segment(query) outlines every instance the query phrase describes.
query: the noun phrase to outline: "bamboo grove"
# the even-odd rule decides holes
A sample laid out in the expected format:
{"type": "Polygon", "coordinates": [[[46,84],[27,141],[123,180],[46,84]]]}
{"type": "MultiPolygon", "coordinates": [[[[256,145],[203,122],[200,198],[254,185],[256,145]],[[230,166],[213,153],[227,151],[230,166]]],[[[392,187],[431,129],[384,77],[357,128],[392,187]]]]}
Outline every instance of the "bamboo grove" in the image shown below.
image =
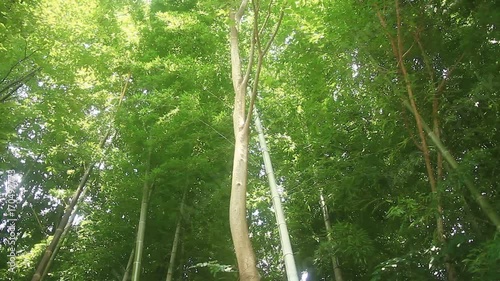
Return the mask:
{"type": "Polygon", "coordinates": [[[14,0],[0,2],[0,211],[0,280],[38,281],[67,280],[167,280],[317,281],[322,280],[497,280],[500,275],[500,199],[499,195],[500,121],[500,7],[496,1],[324,0],[300,1],[278,0],[118,0],[40,0],[24,1],[14,0]]]}

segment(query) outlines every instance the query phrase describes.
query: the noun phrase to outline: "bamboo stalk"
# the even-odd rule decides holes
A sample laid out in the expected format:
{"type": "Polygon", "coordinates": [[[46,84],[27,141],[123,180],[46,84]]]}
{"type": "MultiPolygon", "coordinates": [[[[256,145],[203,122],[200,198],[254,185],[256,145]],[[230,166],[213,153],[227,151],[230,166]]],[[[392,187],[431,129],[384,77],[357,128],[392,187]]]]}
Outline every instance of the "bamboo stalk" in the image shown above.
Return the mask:
{"type": "Polygon", "coordinates": [[[131,268],[134,257],[134,255],[135,249],[133,248],[129,257],[129,260],[128,260],[122,280],[122,281],[126,281],[129,280],[129,276],[130,268],[131,268]]]}
{"type": "Polygon", "coordinates": [[[187,192],[187,187],[183,195],[180,208],[178,221],[177,222],[174,238],[172,246],[171,254],[167,273],[166,280],[166,281],[170,281],[172,280],[175,261],[176,256],[177,254],[181,227],[184,210],[185,200],[187,192]]]}
{"type": "Polygon", "coordinates": [[[145,232],[149,197],[150,189],[151,185],[149,183],[150,162],[151,162],[152,149],[150,146],[148,157],[146,164],[146,168],[143,187],[139,222],[137,232],[136,241],[135,256],[133,266],[132,276],[131,281],[140,281],[141,266],[145,232]]]}
{"type": "MultiPolygon", "coordinates": [[[[464,182],[466,186],[471,193],[474,199],[479,205],[488,218],[495,226],[498,232],[500,232],[500,217],[496,213],[494,209],[483,195],[482,195],[469,178],[464,178],[464,182]]],[[[458,163],[445,146],[428,125],[421,119],[421,122],[425,131],[431,140],[441,153],[443,157],[450,165],[454,170],[458,169],[459,165],[458,163]]],[[[409,101],[404,100],[403,103],[414,115],[413,109],[408,102],[409,101]]]]}
{"type": "Polygon", "coordinates": [[[279,193],[278,193],[276,181],[268,148],[266,142],[260,118],[256,108],[254,108],[254,120],[256,129],[258,133],[259,141],[263,157],[266,174],[267,175],[271,192],[273,205],[279,232],[286,272],[288,281],[298,281],[298,276],[288,231],[279,193]]]}
{"type": "MultiPolygon", "coordinates": [[[[331,224],[328,211],[327,205],[326,205],[322,191],[320,191],[320,203],[323,214],[323,215],[325,226],[327,233],[327,237],[328,241],[332,241],[333,239],[332,235],[331,234],[331,224]]],[[[342,272],[339,265],[338,258],[334,255],[333,254],[331,258],[332,260],[332,264],[334,272],[335,280],[336,281],[343,281],[342,272]]]]}

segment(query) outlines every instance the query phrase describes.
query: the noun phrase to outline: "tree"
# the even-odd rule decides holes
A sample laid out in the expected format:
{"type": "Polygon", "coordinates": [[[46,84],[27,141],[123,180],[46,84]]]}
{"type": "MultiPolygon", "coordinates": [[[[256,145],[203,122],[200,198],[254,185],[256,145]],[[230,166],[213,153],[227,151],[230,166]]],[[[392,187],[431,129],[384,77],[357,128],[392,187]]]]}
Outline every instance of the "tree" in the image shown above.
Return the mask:
{"type": "Polygon", "coordinates": [[[235,95],[233,113],[233,124],[235,140],[230,207],[230,226],[241,280],[260,280],[259,274],[256,267],[256,260],[249,236],[246,215],[247,171],[249,136],[249,131],[253,109],[257,93],[260,73],[264,57],[270,47],[279,27],[283,13],[282,13],[267,43],[263,45],[258,24],[260,3],[252,2],[253,10],[253,24],[248,62],[245,72],[242,67],[241,62],[239,40],[239,26],[248,4],[248,0],[243,0],[236,11],[230,11],[230,18],[231,22],[230,35],[231,68],[233,87],[235,95]],[[253,82],[249,86],[249,81],[256,51],[257,61],[253,82]],[[252,88],[248,109],[245,102],[248,87],[252,88]]]}
{"type": "Polygon", "coordinates": [[[500,168],[495,160],[500,157],[499,104],[499,8],[496,1],[357,1],[351,0],[327,1],[134,1],[5,1],[0,4],[0,174],[3,188],[8,177],[16,179],[15,203],[0,187],[0,210],[15,214],[15,228],[2,216],[0,244],[0,280],[30,280],[46,249],[64,227],[65,238],[53,260],[44,280],[126,280],[134,257],[143,198],[149,197],[147,212],[142,212],[143,231],[140,276],[143,280],[178,279],[193,280],[236,280],[241,273],[231,238],[229,189],[235,149],[232,133],[247,146],[235,147],[246,157],[240,177],[249,188],[240,194],[238,222],[246,222],[246,237],[256,255],[250,269],[263,280],[287,280],[273,206],[279,197],[270,196],[258,138],[250,127],[255,103],[264,117],[266,145],[272,153],[273,167],[297,268],[309,280],[332,280],[339,275],[334,264],[337,260],[345,280],[496,280],[499,273],[498,229],[500,168]],[[70,224],[61,220],[88,168],[94,168],[70,224]],[[152,148],[148,182],[155,185],[143,196],[148,148],[152,148]],[[115,133],[105,152],[98,145],[110,126],[115,133]],[[239,36],[229,37],[235,60],[241,62],[238,68],[229,64],[228,31],[239,36]],[[189,190],[179,228],[179,206],[184,190],[189,190]],[[118,111],[116,105],[126,83],[128,90],[118,111]],[[15,239],[15,252],[6,246],[15,239]],[[234,116],[240,121],[229,125],[234,116]]]}

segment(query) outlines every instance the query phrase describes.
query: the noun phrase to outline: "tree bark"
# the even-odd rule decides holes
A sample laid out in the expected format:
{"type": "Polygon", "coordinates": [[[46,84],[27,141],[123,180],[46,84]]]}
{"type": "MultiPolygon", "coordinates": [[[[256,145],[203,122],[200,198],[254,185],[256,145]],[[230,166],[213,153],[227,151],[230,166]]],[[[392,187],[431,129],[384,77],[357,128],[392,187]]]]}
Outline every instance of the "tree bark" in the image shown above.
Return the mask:
{"type": "Polygon", "coordinates": [[[256,259],[249,236],[246,214],[246,201],[247,179],[248,142],[248,130],[243,130],[235,133],[236,140],[234,157],[233,161],[232,184],[230,203],[230,228],[238,264],[239,273],[241,281],[257,281],[261,279],[256,267],[256,259]]]}
{"type": "Polygon", "coordinates": [[[237,12],[231,11],[230,16],[231,21],[230,34],[230,46],[232,75],[232,79],[235,96],[233,115],[233,125],[235,140],[235,146],[233,162],[232,183],[230,201],[230,212],[229,216],[231,233],[238,265],[240,281],[259,281],[260,277],[256,265],[256,257],[249,236],[246,214],[247,171],[249,132],[249,127],[248,120],[245,119],[245,100],[248,77],[248,73],[243,77],[241,70],[241,62],[239,50],[238,31],[237,27],[248,4],[248,0],[243,0],[237,12]]]}
{"type": "Polygon", "coordinates": [[[258,16],[259,9],[253,2],[253,29],[247,65],[244,74],[242,71],[238,37],[239,33],[238,28],[249,1],[247,0],[242,0],[237,11],[230,11],[229,17],[231,22],[230,33],[231,75],[235,96],[233,112],[233,127],[235,139],[235,146],[233,163],[232,180],[230,203],[230,228],[238,264],[239,273],[241,281],[256,281],[261,279],[257,269],[255,256],[249,236],[246,213],[247,172],[248,158],[249,130],[249,125],[251,121],[254,103],[256,98],[260,72],[264,57],[271,45],[280,26],[283,15],[283,10],[269,40],[264,47],[259,37],[258,16]],[[249,104],[247,110],[245,101],[250,74],[254,63],[254,56],[256,48],[258,52],[257,62],[251,87],[252,89],[249,104]]]}

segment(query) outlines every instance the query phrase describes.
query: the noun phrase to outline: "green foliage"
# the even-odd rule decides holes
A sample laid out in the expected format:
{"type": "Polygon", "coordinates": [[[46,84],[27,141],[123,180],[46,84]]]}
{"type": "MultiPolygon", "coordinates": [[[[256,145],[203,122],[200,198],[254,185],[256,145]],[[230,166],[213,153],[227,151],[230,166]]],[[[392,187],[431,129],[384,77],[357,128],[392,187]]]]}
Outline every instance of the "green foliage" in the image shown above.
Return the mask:
{"type": "Polygon", "coordinates": [[[467,265],[468,271],[472,273],[474,277],[473,281],[474,280],[493,280],[499,276],[500,272],[497,265],[499,264],[500,260],[500,242],[497,234],[494,239],[491,240],[484,243],[477,248],[472,250],[469,255],[464,261],[467,265]]]}
{"type": "Polygon", "coordinates": [[[210,261],[208,262],[198,263],[190,267],[189,268],[189,269],[196,268],[200,268],[207,267],[212,275],[215,277],[218,273],[231,272],[235,272],[230,265],[226,265],[220,264],[216,261],[210,261]]]}
{"type": "MultiPolygon", "coordinates": [[[[284,206],[298,270],[309,272],[309,280],[333,279],[331,256],[338,257],[345,280],[447,280],[445,262],[452,260],[459,280],[497,280],[500,246],[496,231],[463,183],[471,180],[499,214],[500,208],[498,193],[500,146],[499,64],[500,12],[496,1],[399,1],[402,26],[399,31],[404,58],[401,63],[395,59],[389,38],[398,36],[395,1],[279,1],[270,7],[269,27],[276,22],[278,11],[285,5],[285,18],[262,70],[257,106],[260,110],[284,206]],[[409,96],[399,65],[405,64],[419,111],[426,122],[435,127],[433,111],[436,102],[440,138],[460,164],[454,171],[445,163],[434,194],[431,190],[414,118],[400,103],[409,96]],[[318,191],[322,190],[333,226],[328,241],[318,191]],[[442,206],[446,241],[437,238],[436,223],[438,203],[442,206]],[[379,16],[388,24],[385,29],[379,16]]],[[[188,190],[175,278],[191,280],[234,280],[237,273],[224,271],[236,267],[228,226],[229,186],[233,145],[231,121],[232,94],[228,43],[228,9],[238,7],[237,1],[98,1],[45,1],[1,1],[0,8],[0,177],[4,183],[7,169],[23,175],[17,208],[18,266],[14,280],[29,279],[85,169],[97,161],[86,196],[79,205],[78,217],[60,251],[47,280],[112,280],[121,277],[132,248],[139,215],[140,201],[148,150],[152,151],[150,179],[154,184],[147,221],[142,279],[159,280],[165,277],[183,190],[188,190]],[[111,127],[114,136],[101,151],[99,141],[111,127]],[[125,95],[120,107],[116,106],[123,90],[125,95]]],[[[250,146],[248,220],[263,280],[281,280],[284,275],[279,239],[258,146],[254,137],[250,146]]],[[[251,45],[249,17],[241,25],[241,44],[251,45]]],[[[0,246],[0,279],[7,280],[6,247],[0,246]]],[[[430,146],[431,165],[436,172],[438,165],[436,147],[430,146]]],[[[262,25],[270,1],[260,0],[262,25]]],[[[1,212],[8,209],[4,192],[0,197],[1,212]]]]}
{"type": "Polygon", "coordinates": [[[366,232],[361,228],[348,223],[335,223],[332,227],[330,235],[332,236],[332,241],[325,241],[320,244],[318,249],[316,252],[317,260],[325,262],[328,261],[328,258],[335,257],[339,258],[342,262],[358,264],[367,264],[367,261],[374,255],[375,251],[372,241],[366,232]]]}

